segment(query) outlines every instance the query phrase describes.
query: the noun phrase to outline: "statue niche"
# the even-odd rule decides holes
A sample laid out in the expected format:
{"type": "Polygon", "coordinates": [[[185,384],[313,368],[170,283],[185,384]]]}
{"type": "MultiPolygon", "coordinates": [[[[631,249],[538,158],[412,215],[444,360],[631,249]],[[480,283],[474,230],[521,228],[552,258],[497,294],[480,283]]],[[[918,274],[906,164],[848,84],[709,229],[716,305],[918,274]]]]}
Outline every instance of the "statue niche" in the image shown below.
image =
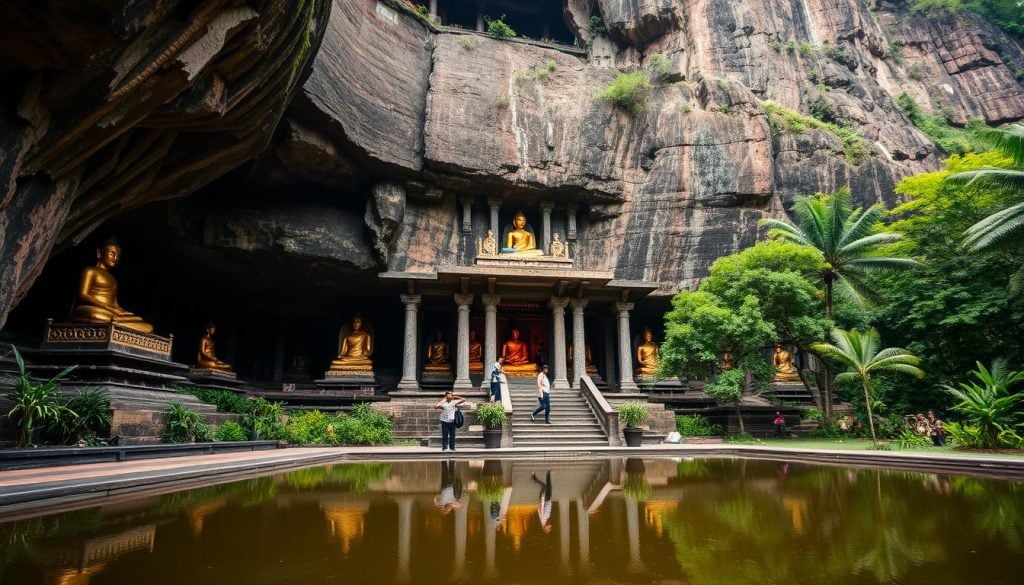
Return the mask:
{"type": "Polygon", "coordinates": [[[502,344],[501,356],[504,360],[503,370],[506,374],[513,375],[531,375],[536,374],[536,365],[530,360],[528,344],[520,339],[521,334],[519,328],[513,328],[511,331],[511,337],[502,344]]]}
{"type": "Polygon", "coordinates": [[[373,375],[373,364],[371,359],[373,352],[373,336],[369,326],[365,324],[361,316],[356,314],[351,324],[342,327],[339,336],[339,344],[338,357],[332,361],[327,376],[352,375],[373,375]]]}
{"type": "Polygon", "coordinates": [[[451,374],[452,368],[450,361],[450,346],[444,339],[443,333],[441,329],[436,329],[434,341],[427,346],[424,365],[424,372],[430,374],[451,374]]]}
{"type": "Polygon", "coordinates": [[[650,378],[654,377],[657,371],[659,358],[659,349],[657,345],[653,340],[653,334],[650,328],[646,327],[643,331],[642,338],[642,342],[637,348],[636,353],[637,367],[635,371],[636,375],[642,378],[650,378]]]}
{"type": "Polygon", "coordinates": [[[118,302],[118,284],[116,278],[110,272],[119,262],[122,248],[112,239],[96,250],[97,262],[95,266],[87,267],[83,271],[78,291],[75,307],[72,314],[72,321],[78,323],[113,323],[143,333],[152,333],[154,327],[138,316],[122,308],[118,302]]]}
{"type": "Polygon", "coordinates": [[[483,359],[483,348],[475,330],[470,330],[469,335],[468,357],[470,373],[474,373],[478,374],[483,372],[484,368],[483,359]]]}
{"type": "Polygon", "coordinates": [[[501,250],[502,255],[523,256],[543,256],[543,251],[538,249],[535,235],[525,216],[522,211],[518,211],[514,217],[512,224],[506,227],[506,231],[503,240],[504,247],[501,250]]]}

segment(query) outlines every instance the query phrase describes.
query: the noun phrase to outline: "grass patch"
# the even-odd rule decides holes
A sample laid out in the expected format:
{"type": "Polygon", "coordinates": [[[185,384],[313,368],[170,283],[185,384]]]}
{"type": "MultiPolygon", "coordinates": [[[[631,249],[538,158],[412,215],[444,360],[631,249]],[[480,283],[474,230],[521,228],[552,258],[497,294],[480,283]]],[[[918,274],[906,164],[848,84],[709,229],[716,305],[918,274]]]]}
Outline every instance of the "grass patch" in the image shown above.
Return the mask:
{"type": "Polygon", "coordinates": [[[926,134],[934,143],[947,153],[960,155],[971,153],[981,152],[987,149],[987,145],[978,139],[977,131],[986,127],[981,119],[972,119],[965,128],[959,128],[951,125],[949,121],[952,112],[925,113],[913,97],[906,93],[902,93],[896,99],[896,103],[907,115],[916,127],[926,134]]]}
{"type": "Polygon", "coordinates": [[[489,16],[484,16],[488,33],[498,38],[513,38],[517,36],[517,32],[504,22],[505,15],[503,15],[497,19],[493,19],[489,16]]]}
{"type": "Polygon", "coordinates": [[[798,134],[810,130],[823,130],[831,133],[840,139],[844,148],[844,157],[846,161],[855,166],[861,164],[870,153],[865,140],[850,126],[822,121],[810,116],[806,116],[768,101],[760,103],[768,113],[769,121],[773,135],[788,133],[794,133],[798,134]]]}

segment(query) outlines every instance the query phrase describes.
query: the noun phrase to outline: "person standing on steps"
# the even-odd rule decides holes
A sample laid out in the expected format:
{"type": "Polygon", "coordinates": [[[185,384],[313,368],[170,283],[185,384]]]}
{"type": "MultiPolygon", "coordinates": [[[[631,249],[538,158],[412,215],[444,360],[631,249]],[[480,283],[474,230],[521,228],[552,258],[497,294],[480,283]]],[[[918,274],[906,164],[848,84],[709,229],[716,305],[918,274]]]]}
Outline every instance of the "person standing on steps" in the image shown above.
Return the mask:
{"type": "Polygon", "coordinates": [[[503,373],[502,367],[504,359],[502,357],[498,357],[492,368],[490,382],[491,397],[490,402],[501,402],[501,385],[503,373]]]}
{"type": "Polygon", "coordinates": [[[466,401],[464,398],[454,395],[452,391],[446,391],[442,400],[436,404],[434,408],[442,411],[440,417],[442,440],[442,451],[450,450],[454,452],[455,448],[456,424],[455,419],[457,409],[459,405],[466,401]]]}
{"type": "Polygon", "coordinates": [[[531,420],[536,422],[536,415],[544,412],[545,424],[551,424],[550,419],[550,382],[548,378],[548,366],[543,364],[537,378],[537,384],[539,405],[531,415],[531,420]]]}

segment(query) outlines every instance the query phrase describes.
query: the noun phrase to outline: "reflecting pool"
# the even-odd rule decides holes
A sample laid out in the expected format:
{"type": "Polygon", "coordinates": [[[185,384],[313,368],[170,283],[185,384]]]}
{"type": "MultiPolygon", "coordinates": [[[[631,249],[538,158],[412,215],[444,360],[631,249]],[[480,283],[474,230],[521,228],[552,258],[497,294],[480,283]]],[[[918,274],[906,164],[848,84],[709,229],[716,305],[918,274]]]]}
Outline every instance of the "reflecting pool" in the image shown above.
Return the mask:
{"type": "Polygon", "coordinates": [[[878,471],[743,459],[602,459],[586,460],[357,463],[321,467],[0,524],[0,584],[298,584],[579,583],[750,584],[783,583],[1020,583],[1024,572],[1024,483],[920,473],[878,471]]]}

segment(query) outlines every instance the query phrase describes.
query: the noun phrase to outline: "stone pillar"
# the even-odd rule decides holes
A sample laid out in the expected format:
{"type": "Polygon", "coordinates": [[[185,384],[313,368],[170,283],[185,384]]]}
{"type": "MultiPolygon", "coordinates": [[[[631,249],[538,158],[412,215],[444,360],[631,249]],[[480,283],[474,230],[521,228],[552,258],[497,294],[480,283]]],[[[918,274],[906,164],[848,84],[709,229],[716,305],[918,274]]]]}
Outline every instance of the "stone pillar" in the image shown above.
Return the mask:
{"type": "Polygon", "coordinates": [[[615,304],[618,318],[619,356],[618,366],[620,383],[620,391],[637,391],[638,389],[633,379],[632,356],[630,334],[629,312],[634,307],[633,303],[620,302],[615,304]]]}
{"type": "Polygon", "coordinates": [[[615,329],[614,318],[610,317],[603,317],[601,319],[604,335],[604,379],[614,388],[614,382],[617,378],[617,370],[616,365],[617,357],[617,333],[615,329]]]}
{"type": "Polygon", "coordinates": [[[397,553],[398,561],[395,579],[395,583],[409,583],[411,575],[411,567],[412,519],[412,510],[413,502],[410,496],[401,496],[398,501],[398,540],[397,553]]]}
{"type": "Polygon", "coordinates": [[[542,241],[539,247],[543,250],[545,254],[550,254],[551,232],[551,212],[553,208],[553,203],[542,203],[540,207],[542,214],[542,241]]]}
{"type": "Polygon", "coordinates": [[[640,530],[639,505],[636,499],[631,497],[625,497],[628,543],[630,559],[628,566],[629,572],[638,573],[643,570],[643,566],[640,548],[640,530]]]}
{"type": "Polygon", "coordinates": [[[575,204],[570,204],[567,208],[566,212],[567,214],[567,240],[574,241],[577,239],[577,208],[575,204]]]}
{"type": "Polygon", "coordinates": [[[500,296],[496,295],[488,295],[486,294],[481,296],[484,304],[485,312],[484,355],[484,373],[483,388],[489,389],[489,375],[492,367],[497,358],[496,320],[498,303],[500,303],[500,296]]]}
{"type": "Polygon", "coordinates": [[[566,368],[566,343],[564,310],[570,299],[563,297],[552,297],[549,304],[552,310],[554,345],[551,356],[554,368],[554,379],[552,385],[553,389],[569,389],[566,368]]]}
{"type": "Polygon", "coordinates": [[[476,28],[476,32],[485,32],[484,19],[484,4],[483,0],[478,0],[477,3],[476,28]]]}
{"type": "Polygon", "coordinates": [[[418,383],[416,377],[417,353],[417,332],[418,306],[421,300],[421,295],[401,295],[401,299],[405,306],[405,333],[403,359],[403,370],[402,377],[398,385],[399,390],[419,390],[418,383]]]}
{"type": "Polygon", "coordinates": [[[473,301],[473,294],[455,294],[454,298],[458,309],[458,322],[456,364],[456,375],[452,389],[463,390],[472,388],[469,376],[469,359],[468,355],[469,347],[469,321],[470,305],[473,301]]]}
{"type": "Polygon", "coordinates": [[[435,18],[437,17],[437,13],[438,1],[436,0],[430,0],[429,5],[429,13],[431,17],[435,18]]]}
{"type": "Polygon", "coordinates": [[[472,197],[467,196],[460,199],[463,207],[462,230],[463,233],[468,234],[472,233],[472,197]]]}
{"type": "Polygon", "coordinates": [[[572,386],[581,390],[581,378],[586,374],[584,318],[584,310],[588,303],[588,299],[574,299],[570,302],[573,313],[573,361],[572,386]]]}
{"type": "Polygon", "coordinates": [[[501,240],[502,235],[499,230],[499,212],[502,202],[501,198],[489,198],[488,202],[490,213],[490,228],[498,245],[497,246],[499,251],[505,245],[501,240]]]}
{"type": "Polygon", "coordinates": [[[582,500],[583,499],[576,500],[577,527],[579,560],[579,570],[581,575],[585,576],[589,574],[590,564],[589,514],[582,500]]]}
{"type": "Polygon", "coordinates": [[[492,581],[496,580],[497,574],[495,561],[496,559],[496,538],[497,524],[495,520],[491,518],[490,511],[490,503],[481,500],[482,512],[482,516],[484,520],[485,558],[484,578],[488,581],[492,581]]]}
{"type": "Polygon", "coordinates": [[[455,536],[454,570],[451,578],[453,581],[460,582],[466,580],[466,550],[468,526],[468,516],[466,507],[464,507],[454,510],[455,520],[454,524],[455,536]]]}
{"type": "Polygon", "coordinates": [[[559,514],[558,530],[560,539],[559,545],[560,551],[561,574],[569,577],[571,568],[571,533],[570,510],[569,501],[559,500],[557,503],[559,514]]]}

